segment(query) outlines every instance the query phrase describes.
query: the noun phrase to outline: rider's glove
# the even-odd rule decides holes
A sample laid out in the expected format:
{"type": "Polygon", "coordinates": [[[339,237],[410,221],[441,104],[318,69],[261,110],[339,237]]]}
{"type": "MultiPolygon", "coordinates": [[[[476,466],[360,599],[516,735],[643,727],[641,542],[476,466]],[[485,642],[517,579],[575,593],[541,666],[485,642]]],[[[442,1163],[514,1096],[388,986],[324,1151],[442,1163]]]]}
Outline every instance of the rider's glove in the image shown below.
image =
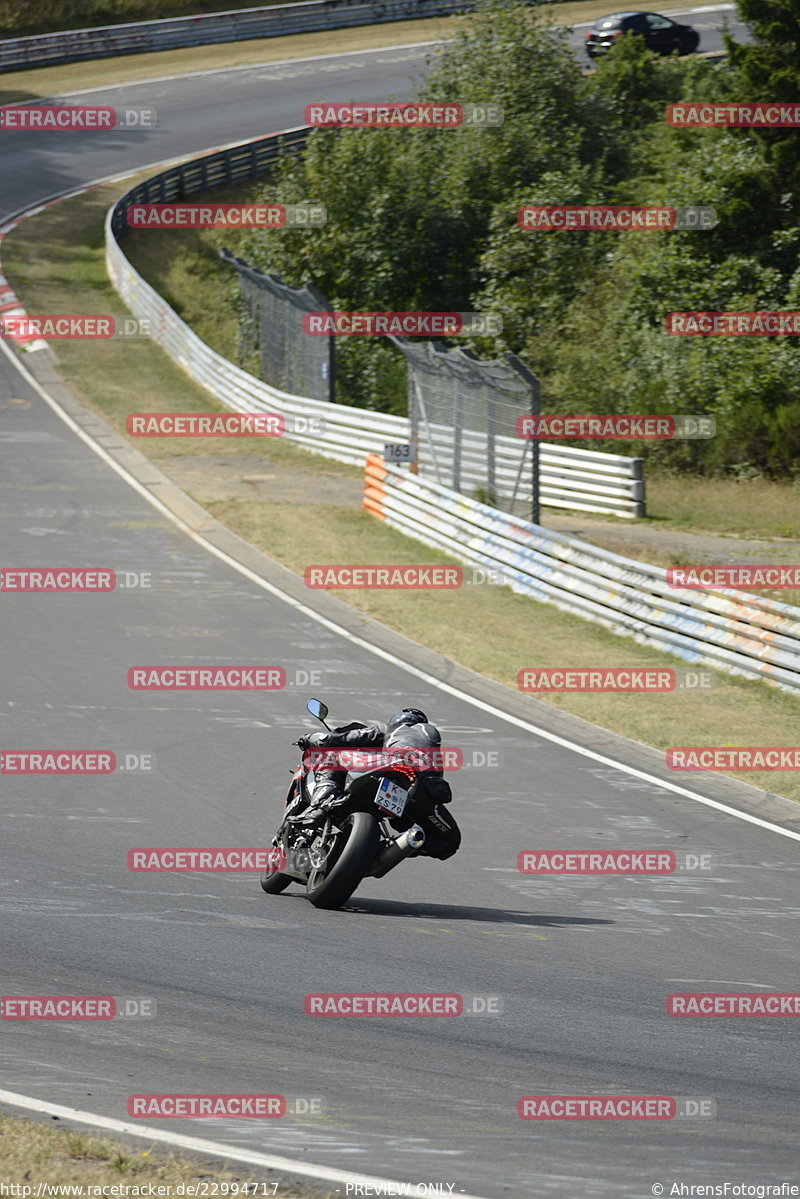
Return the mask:
{"type": "Polygon", "coordinates": [[[323,733],[316,732],[299,737],[296,744],[303,750],[318,746],[326,735],[323,733]]]}

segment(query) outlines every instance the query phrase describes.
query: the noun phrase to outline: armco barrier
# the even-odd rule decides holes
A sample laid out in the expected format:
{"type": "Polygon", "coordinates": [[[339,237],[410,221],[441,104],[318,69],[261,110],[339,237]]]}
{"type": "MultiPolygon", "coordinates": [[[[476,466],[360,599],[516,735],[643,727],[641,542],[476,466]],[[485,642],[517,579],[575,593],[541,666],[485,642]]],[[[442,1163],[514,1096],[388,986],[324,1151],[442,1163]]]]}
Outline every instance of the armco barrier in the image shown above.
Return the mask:
{"type": "Polygon", "coordinates": [[[304,2],[74,30],[17,38],[0,42],[0,72],[89,59],[151,52],[207,44],[244,40],[362,25],[450,15],[470,7],[469,0],[304,0],[304,2]]]}
{"type": "MultiPolygon", "coordinates": [[[[296,432],[289,436],[310,451],[354,465],[362,466],[365,454],[382,451],[385,442],[406,442],[411,434],[408,419],[284,393],[237,367],[206,345],[129,263],[120,244],[126,228],[125,209],[132,203],[165,203],[204,191],[218,184],[229,184],[264,175],[279,154],[279,141],[289,151],[298,152],[305,143],[307,129],[296,128],[174,165],[129,190],[109,211],[106,223],[106,260],[110,281],[136,317],[149,319],[153,337],[177,363],[224,406],[239,411],[275,411],[287,416],[325,419],[325,435],[296,432]]],[[[545,444],[540,447],[541,505],[631,517],[644,516],[644,488],[641,459],[545,444]]],[[[481,436],[464,432],[462,481],[469,486],[483,481],[481,436]]],[[[498,438],[498,478],[513,480],[517,472],[511,454],[515,439],[498,438]]],[[[424,450],[420,462],[435,478],[435,466],[424,450]]]]}
{"type": "Polygon", "coordinates": [[[669,587],[665,569],[629,559],[581,541],[508,516],[402,469],[386,465],[378,455],[366,458],[364,508],[390,526],[465,563],[501,571],[503,579],[515,591],[555,605],[686,660],[750,678],[760,678],[793,693],[800,692],[800,608],[741,591],[703,592],[669,587]]]}

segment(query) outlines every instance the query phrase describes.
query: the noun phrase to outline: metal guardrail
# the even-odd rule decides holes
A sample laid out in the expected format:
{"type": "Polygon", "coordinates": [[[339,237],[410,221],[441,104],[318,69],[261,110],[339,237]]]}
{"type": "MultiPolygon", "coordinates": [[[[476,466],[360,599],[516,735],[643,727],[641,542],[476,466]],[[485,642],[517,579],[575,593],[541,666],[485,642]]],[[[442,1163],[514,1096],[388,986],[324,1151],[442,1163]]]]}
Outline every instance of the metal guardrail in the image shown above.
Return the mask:
{"type": "MultiPolygon", "coordinates": [[[[628,518],[645,517],[645,484],[643,474],[643,459],[603,452],[566,447],[544,442],[540,446],[539,474],[540,506],[583,511],[628,518]]],[[[485,440],[480,433],[465,429],[461,434],[461,453],[460,476],[462,487],[485,485],[485,440]]],[[[495,479],[507,493],[512,491],[519,471],[519,444],[513,437],[499,436],[495,438],[495,479]]],[[[426,476],[436,479],[436,465],[427,440],[419,442],[419,461],[426,476]]],[[[434,442],[446,443],[445,428],[431,423],[429,430],[434,442]]]]}
{"type": "MultiPolygon", "coordinates": [[[[206,345],[129,263],[119,243],[126,230],[125,211],[129,204],[170,202],[221,184],[230,184],[265,174],[283,146],[290,152],[299,152],[305,143],[307,129],[301,126],[172,166],[127,191],[108,213],[106,224],[106,265],[112,284],[136,317],[149,319],[153,337],[186,372],[226,407],[238,411],[274,411],[288,417],[321,418],[326,423],[324,437],[311,431],[285,434],[310,451],[360,467],[366,454],[380,452],[386,442],[407,442],[411,433],[408,419],[290,394],[273,387],[231,363],[206,345]]],[[[540,453],[541,504],[547,506],[632,517],[645,514],[641,459],[593,451],[543,444],[540,453]]],[[[483,451],[478,435],[465,434],[462,480],[472,486],[483,480],[480,462],[483,451]]],[[[506,465],[500,445],[498,471],[511,470],[513,439],[499,438],[498,442],[508,441],[506,465]]],[[[421,464],[433,469],[422,453],[421,464]]]]}
{"type": "Polygon", "coordinates": [[[390,526],[467,564],[496,569],[512,590],[555,605],[693,663],[704,663],[723,671],[768,682],[792,693],[800,693],[800,608],[741,591],[705,592],[669,587],[663,568],[626,558],[571,537],[508,516],[432,482],[386,464],[375,454],[366,459],[364,508],[390,526]]]}
{"type": "Polygon", "coordinates": [[[166,50],[200,45],[253,39],[363,25],[449,15],[470,8],[469,0],[304,0],[296,3],[56,32],[0,41],[0,73],[61,63],[166,50]]]}
{"type": "Polygon", "coordinates": [[[106,235],[107,251],[110,233],[116,243],[128,230],[124,212],[130,204],[166,203],[222,185],[230,185],[265,175],[278,158],[282,148],[288,153],[296,153],[304,149],[308,131],[307,127],[297,127],[173,165],[127,191],[110,211],[106,235]]]}

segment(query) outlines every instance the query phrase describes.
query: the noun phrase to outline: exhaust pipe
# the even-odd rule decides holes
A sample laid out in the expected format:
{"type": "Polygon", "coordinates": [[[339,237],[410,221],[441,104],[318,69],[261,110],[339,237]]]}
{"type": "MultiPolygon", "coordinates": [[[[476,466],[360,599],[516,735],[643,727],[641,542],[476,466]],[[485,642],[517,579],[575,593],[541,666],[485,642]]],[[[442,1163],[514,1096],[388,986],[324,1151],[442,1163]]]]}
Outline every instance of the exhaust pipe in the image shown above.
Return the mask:
{"type": "Polygon", "coordinates": [[[369,877],[381,878],[402,861],[424,845],[425,841],[425,833],[421,827],[414,825],[395,839],[392,844],[383,849],[376,859],[374,866],[369,873],[369,877]]]}

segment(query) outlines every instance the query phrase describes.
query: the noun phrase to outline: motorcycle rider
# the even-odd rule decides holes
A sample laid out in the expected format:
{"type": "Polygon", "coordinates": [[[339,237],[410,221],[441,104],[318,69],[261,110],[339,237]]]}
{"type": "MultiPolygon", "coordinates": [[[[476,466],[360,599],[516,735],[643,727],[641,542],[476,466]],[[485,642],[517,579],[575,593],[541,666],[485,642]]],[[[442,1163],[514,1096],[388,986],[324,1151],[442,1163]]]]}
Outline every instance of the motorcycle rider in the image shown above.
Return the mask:
{"type": "MultiPolygon", "coordinates": [[[[412,707],[399,710],[386,724],[353,722],[326,732],[315,732],[297,739],[302,750],[309,748],[345,748],[368,749],[378,747],[389,749],[398,747],[429,750],[441,745],[441,736],[438,729],[429,722],[424,712],[412,707]]],[[[444,860],[457,853],[461,840],[461,833],[454,819],[441,808],[452,800],[451,787],[438,768],[420,770],[413,798],[414,818],[425,833],[425,842],[418,854],[444,860]]],[[[347,771],[342,768],[315,771],[315,783],[310,802],[312,807],[323,808],[335,802],[344,792],[347,771]]]]}

